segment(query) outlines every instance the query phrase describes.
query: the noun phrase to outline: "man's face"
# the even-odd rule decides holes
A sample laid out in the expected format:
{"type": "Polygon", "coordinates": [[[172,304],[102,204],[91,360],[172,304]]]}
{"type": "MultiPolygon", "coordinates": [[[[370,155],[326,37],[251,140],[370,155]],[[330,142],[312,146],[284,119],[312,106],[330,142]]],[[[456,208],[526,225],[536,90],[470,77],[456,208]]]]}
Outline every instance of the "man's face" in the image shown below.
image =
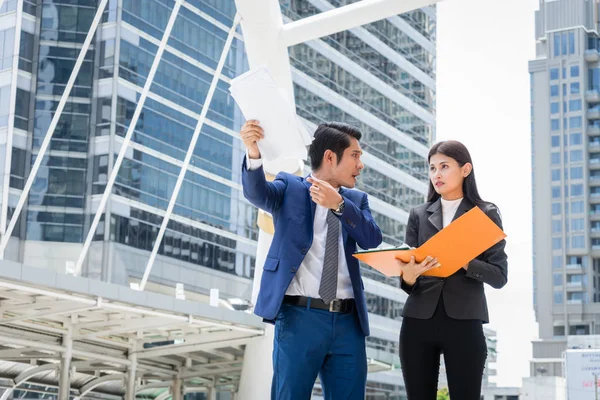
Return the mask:
{"type": "Polygon", "coordinates": [[[338,186],[343,186],[348,188],[352,188],[356,185],[357,179],[361,171],[364,167],[364,165],[361,161],[362,150],[358,140],[354,138],[350,138],[350,146],[346,148],[339,164],[335,153],[333,156],[336,161],[332,163],[331,170],[331,176],[338,186]]]}

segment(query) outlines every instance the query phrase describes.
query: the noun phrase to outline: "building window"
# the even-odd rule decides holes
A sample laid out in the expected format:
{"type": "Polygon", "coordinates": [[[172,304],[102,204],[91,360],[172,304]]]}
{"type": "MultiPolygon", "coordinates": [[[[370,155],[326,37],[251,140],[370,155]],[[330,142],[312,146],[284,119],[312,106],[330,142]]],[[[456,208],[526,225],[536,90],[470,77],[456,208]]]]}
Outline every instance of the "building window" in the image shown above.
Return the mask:
{"type": "Polygon", "coordinates": [[[560,111],[560,107],[558,102],[554,102],[550,104],[551,115],[552,114],[558,114],[560,111]]]}
{"type": "MultiPolygon", "coordinates": [[[[588,325],[570,325],[569,328],[569,335],[589,335],[590,333],[588,325]]],[[[574,292],[568,294],[568,300],[573,300],[579,302],[587,303],[586,298],[582,292],[574,292]]]]}
{"type": "Polygon", "coordinates": [[[551,137],[551,145],[553,148],[556,147],[560,147],[560,136],[555,135],[551,137]]]}
{"type": "Polygon", "coordinates": [[[567,38],[568,36],[566,32],[563,32],[561,36],[561,54],[563,55],[567,55],[568,45],[568,40],[567,38]]]}
{"type": "Polygon", "coordinates": [[[8,120],[10,92],[10,86],[6,86],[0,87],[0,127],[7,126],[8,124],[8,120]]]}
{"type": "Polygon", "coordinates": [[[578,162],[583,161],[583,151],[581,150],[571,150],[570,153],[570,159],[572,163],[574,162],[578,162]]]}
{"type": "Polygon", "coordinates": [[[6,69],[11,67],[13,58],[13,51],[15,28],[0,31],[0,70],[6,69]]]}
{"type": "Polygon", "coordinates": [[[583,194],[583,185],[581,184],[574,184],[576,185],[571,185],[571,196],[582,196],[583,194]]]}
{"type": "Polygon", "coordinates": [[[585,247],[585,237],[583,236],[573,236],[571,239],[571,248],[574,249],[584,249],[585,247]]]}
{"type": "Polygon", "coordinates": [[[569,54],[571,55],[575,54],[575,32],[573,31],[569,31],[568,35],[569,37],[569,54]]]}
{"type": "Polygon", "coordinates": [[[552,206],[552,215],[560,215],[561,213],[562,207],[560,203],[553,203],[552,206]]]}
{"type": "Polygon", "coordinates": [[[554,293],[554,304],[563,304],[563,293],[561,290],[560,292],[556,291],[554,293]]]}
{"type": "Polygon", "coordinates": [[[563,257],[561,256],[553,256],[552,259],[552,265],[553,269],[559,269],[563,267],[563,257]]]}
{"type": "Polygon", "coordinates": [[[583,179],[583,168],[581,167],[571,167],[570,176],[571,174],[571,179],[583,179]]]}
{"type": "Polygon", "coordinates": [[[563,260],[563,256],[553,256],[552,259],[552,265],[553,269],[559,269],[563,268],[563,264],[564,264],[563,260]]]}
{"type": "Polygon", "coordinates": [[[560,120],[558,119],[551,119],[551,130],[554,131],[559,131],[560,129],[560,120]]]}
{"type": "Polygon", "coordinates": [[[584,219],[580,218],[573,218],[575,219],[571,219],[571,227],[572,231],[576,232],[583,231],[584,229],[584,219]]]}
{"type": "Polygon", "coordinates": [[[573,133],[571,134],[570,135],[570,145],[581,145],[582,143],[582,134],[580,133],[573,133]]]}
{"type": "Polygon", "coordinates": [[[552,220],[552,233],[554,234],[558,234],[562,233],[562,222],[559,220],[552,220]]]}
{"type": "Polygon", "coordinates": [[[557,68],[554,68],[550,69],[550,79],[551,81],[560,79],[559,78],[559,69],[557,68]]]}
{"type": "MultiPolygon", "coordinates": [[[[571,112],[580,111],[582,108],[582,101],[579,99],[575,100],[570,100],[569,103],[569,111],[571,112]]],[[[573,127],[573,125],[570,126],[573,127]]]]}
{"type": "Polygon", "coordinates": [[[580,75],[580,70],[578,65],[574,65],[576,66],[571,66],[570,70],[570,74],[571,78],[579,77],[580,75]]]}
{"type": "Polygon", "coordinates": [[[571,248],[576,249],[581,249],[585,248],[585,241],[584,236],[573,236],[571,239],[571,248]]]}
{"type": "Polygon", "coordinates": [[[555,181],[560,181],[560,170],[558,169],[554,169],[551,171],[551,175],[552,181],[557,182],[555,181]]]}
{"type": "Polygon", "coordinates": [[[560,164],[560,153],[552,153],[551,156],[551,163],[552,165],[556,165],[560,164]]]}
{"type": "Polygon", "coordinates": [[[555,97],[559,96],[559,86],[557,85],[551,85],[550,88],[550,93],[551,97],[555,97]]]}
{"type": "Polygon", "coordinates": [[[571,94],[580,94],[580,83],[578,82],[572,82],[570,85],[571,94]]]}
{"type": "Polygon", "coordinates": [[[584,212],[584,205],[583,201],[575,201],[571,203],[571,213],[574,214],[579,214],[584,212]]]}
{"type": "Polygon", "coordinates": [[[553,276],[553,285],[556,286],[561,286],[563,283],[563,277],[562,273],[554,273],[553,276]]]}
{"type": "Polygon", "coordinates": [[[570,117],[569,120],[569,125],[571,128],[572,129],[577,129],[581,128],[582,124],[582,118],[581,116],[577,116],[575,117],[570,117]]]}
{"type": "Polygon", "coordinates": [[[561,196],[561,188],[559,187],[552,187],[552,198],[560,198],[561,196]]]}
{"type": "Polygon", "coordinates": [[[555,250],[561,250],[562,248],[562,238],[553,238],[552,241],[552,249],[555,250]]]}
{"type": "Polygon", "coordinates": [[[554,33],[553,38],[554,57],[559,57],[560,55],[561,45],[560,47],[561,37],[560,33],[554,33]]]}

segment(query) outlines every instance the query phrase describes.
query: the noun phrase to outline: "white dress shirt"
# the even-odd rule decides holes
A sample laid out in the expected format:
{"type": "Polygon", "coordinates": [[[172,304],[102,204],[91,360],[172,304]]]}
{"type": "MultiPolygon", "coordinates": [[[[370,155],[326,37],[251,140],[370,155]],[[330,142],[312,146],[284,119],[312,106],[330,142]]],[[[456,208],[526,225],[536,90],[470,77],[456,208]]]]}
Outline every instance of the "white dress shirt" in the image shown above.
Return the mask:
{"type": "Polygon", "coordinates": [[[463,198],[458,199],[454,200],[444,200],[442,197],[441,202],[442,206],[443,222],[443,226],[444,228],[449,225],[452,221],[461,202],[462,202],[463,198]]]}
{"type": "MultiPolygon", "coordinates": [[[[324,261],[327,231],[327,223],[326,221],[328,209],[317,204],[316,206],[313,224],[313,241],[311,246],[286,292],[286,295],[301,296],[316,298],[320,298],[319,291],[324,261]]],[[[345,256],[342,231],[342,227],[338,240],[338,265],[337,298],[342,299],[354,298],[352,285],[345,256]]],[[[262,167],[262,159],[250,159],[246,151],[247,167],[250,171],[262,167]]]]}

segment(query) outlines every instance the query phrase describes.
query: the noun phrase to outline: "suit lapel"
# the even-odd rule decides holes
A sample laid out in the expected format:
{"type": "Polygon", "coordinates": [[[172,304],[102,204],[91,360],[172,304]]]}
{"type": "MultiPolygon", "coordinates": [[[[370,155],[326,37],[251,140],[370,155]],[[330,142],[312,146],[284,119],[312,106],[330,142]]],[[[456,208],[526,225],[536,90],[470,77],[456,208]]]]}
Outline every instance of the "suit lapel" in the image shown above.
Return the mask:
{"type": "Polygon", "coordinates": [[[453,222],[455,220],[466,213],[467,211],[471,210],[474,206],[468,199],[464,198],[463,199],[459,205],[455,214],[453,218],[453,222]]]}
{"type": "MultiPolygon", "coordinates": [[[[343,242],[344,247],[347,241],[348,234],[346,230],[346,229],[343,228],[343,223],[342,226],[343,242]]],[[[339,193],[343,196],[347,190],[346,188],[341,187],[339,193]]]]}
{"type": "Polygon", "coordinates": [[[440,198],[429,206],[427,210],[431,214],[428,218],[429,222],[439,231],[443,228],[443,220],[441,202],[441,198],[440,198]]]}
{"type": "MultiPolygon", "coordinates": [[[[431,214],[428,219],[431,223],[439,232],[443,227],[443,214],[442,210],[441,197],[436,202],[432,203],[427,210],[431,214]]],[[[468,211],[474,207],[474,206],[468,199],[464,198],[459,205],[455,214],[453,218],[453,221],[463,215],[468,211]]]]}
{"type": "Polygon", "coordinates": [[[304,184],[307,188],[307,200],[309,204],[309,207],[311,211],[311,221],[314,221],[315,212],[316,208],[316,203],[312,201],[311,197],[310,196],[310,188],[312,185],[311,183],[307,181],[307,178],[311,176],[310,174],[305,177],[303,182],[304,184]]]}
{"type": "MultiPolygon", "coordinates": [[[[305,177],[305,178],[303,182],[305,186],[306,186],[308,190],[307,193],[307,197],[309,205],[311,212],[311,221],[314,221],[314,219],[316,208],[316,203],[312,201],[311,197],[310,196],[310,190],[309,192],[311,185],[312,184],[305,179],[311,176],[310,174],[305,177]]],[[[347,231],[342,226],[343,244],[345,245],[348,235],[347,231]]],[[[340,188],[340,194],[342,195],[348,190],[342,187],[343,188],[340,188]]]]}

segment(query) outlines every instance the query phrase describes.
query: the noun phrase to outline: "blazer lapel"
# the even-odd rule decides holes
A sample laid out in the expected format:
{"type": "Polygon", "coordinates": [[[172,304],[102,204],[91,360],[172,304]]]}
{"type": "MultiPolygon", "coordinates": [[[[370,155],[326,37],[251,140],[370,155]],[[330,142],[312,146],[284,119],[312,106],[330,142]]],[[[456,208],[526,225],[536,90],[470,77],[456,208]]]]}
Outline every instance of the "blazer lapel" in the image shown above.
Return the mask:
{"type": "Polygon", "coordinates": [[[311,183],[307,181],[307,178],[311,176],[310,174],[305,177],[303,182],[304,184],[307,188],[308,189],[307,194],[307,198],[311,212],[311,221],[314,221],[315,212],[316,208],[316,203],[311,199],[310,192],[310,188],[312,185],[311,183]]]}
{"type": "Polygon", "coordinates": [[[455,220],[466,213],[467,211],[471,210],[474,206],[467,198],[463,198],[463,199],[459,205],[455,214],[453,218],[453,222],[455,220]]]}
{"type": "Polygon", "coordinates": [[[433,226],[439,231],[443,228],[443,220],[441,203],[441,199],[439,199],[428,207],[427,211],[431,213],[428,219],[433,226]]]}
{"type": "MultiPolygon", "coordinates": [[[[343,228],[343,224],[342,223],[342,227],[343,241],[343,245],[345,245],[347,240],[348,234],[346,230],[346,229],[343,228]]],[[[339,191],[340,195],[342,195],[343,196],[347,189],[341,187],[339,191]]]]}

